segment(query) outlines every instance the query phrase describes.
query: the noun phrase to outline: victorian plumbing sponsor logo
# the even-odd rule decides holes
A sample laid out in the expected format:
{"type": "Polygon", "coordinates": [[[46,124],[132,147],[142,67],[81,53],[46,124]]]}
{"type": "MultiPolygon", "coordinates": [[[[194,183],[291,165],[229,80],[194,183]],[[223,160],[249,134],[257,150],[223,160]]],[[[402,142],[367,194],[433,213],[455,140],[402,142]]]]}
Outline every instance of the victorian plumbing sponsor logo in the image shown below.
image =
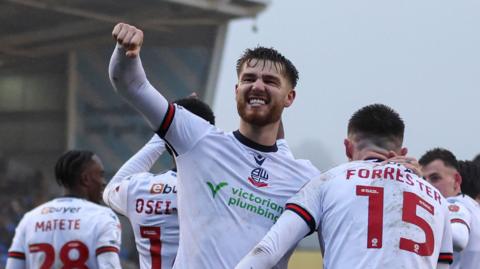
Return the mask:
{"type": "MultiPolygon", "coordinates": [[[[253,193],[245,191],[241,188],[230,187],[231,192],[228,194],[228,201],[227,205],[230,207],[243,209],[266,218],[274,222],[278,221],[277,220],[284,210],[284,208],[276,203],[270,199],[267,199],[253,193]]],[[[213,199],[215,199],[220,190],[228,185],[228,182],[223,181],[215,185],[215,184],[211,182],[206,182],[211,191],[213,199]]]]}

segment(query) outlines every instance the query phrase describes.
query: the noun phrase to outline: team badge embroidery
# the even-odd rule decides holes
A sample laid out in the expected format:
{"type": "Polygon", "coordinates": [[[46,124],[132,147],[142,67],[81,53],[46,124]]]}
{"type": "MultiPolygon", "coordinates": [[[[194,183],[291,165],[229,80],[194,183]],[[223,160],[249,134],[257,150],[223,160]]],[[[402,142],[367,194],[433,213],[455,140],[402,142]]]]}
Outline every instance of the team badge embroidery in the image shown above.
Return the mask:
{"type": "Polygon", "coordinates": [[[450,212],[458,212],[460,209],[461,208],[457,205],[452,204],[448,206],[450,212]]]}
{"type": "Polygon", "coordinates": [[[251,171],[251,175],[248,179],[250,183],[257,187],[264,187],[268,186],[268,180],[269,176],[266,170],[260,167],[257,167],[251,171]]]}

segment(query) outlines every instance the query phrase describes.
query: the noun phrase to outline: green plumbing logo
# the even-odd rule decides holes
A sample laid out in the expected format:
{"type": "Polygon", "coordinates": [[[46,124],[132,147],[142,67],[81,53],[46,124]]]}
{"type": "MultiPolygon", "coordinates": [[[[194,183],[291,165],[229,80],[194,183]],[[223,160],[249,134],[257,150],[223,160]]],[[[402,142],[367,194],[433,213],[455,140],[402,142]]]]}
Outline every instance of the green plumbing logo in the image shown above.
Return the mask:
{"type": "MultiPolygon", "coordinates": [[[[251,212],[271,220],[272,222],[276,222],[285,209],[270,199],[267,199],[250,192],[245,191],[241,188],[237,188],[231,187],[230,197],[228,197],[228,206],[240,208],[251,212]]],[[[220,189],[221,189],[229,184],[226,182],[220,182],[217,186],[210,182],[206,182],[212,192],[212,196],[215,200],[215,198],[220,189]]]]}
{"type": "Polygon", "coordinates": [[[271,221],[276,222],[284,210],[284,208],[276,203],[270,199],[267,199],[250,192],[245,191],[241,188],[235,188],[231,187],[231,196],[229,197],[228,204],[229,206],[238,207],[244,209],[261,216],[271,220],[271,221]]]}
{"type": "Polygon", "coordinates": [[[217,185],[213,185],[211,182],[207,182],[207,184],[212,192],[212,195],[214,199],[216,195],[221,188],[226,186],[229,184],[226,182],[221,182],[217,185]]]}

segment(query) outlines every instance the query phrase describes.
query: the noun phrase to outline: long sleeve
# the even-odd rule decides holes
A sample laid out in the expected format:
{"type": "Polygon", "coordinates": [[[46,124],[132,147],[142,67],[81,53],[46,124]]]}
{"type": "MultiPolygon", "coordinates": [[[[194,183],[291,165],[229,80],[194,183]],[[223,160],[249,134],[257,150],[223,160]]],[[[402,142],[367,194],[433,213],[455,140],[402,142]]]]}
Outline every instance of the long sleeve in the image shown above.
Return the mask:
{"type": "Polygon", "coordinates": [[[130,176],[140,173],[149,171],[161,155],[165,150],[165,142],[155,134],[143,147],[126,162],[121,167],[106,186],[103,195],[104,202],[110,207],[121,214],[126,215],[128,196],[128,186],[129,180],[133,180],[130,176]]]}
{"type": "Polygon", "coordinates": [[[309,233],[310,229],[303,219],[300,218],[297,214],[290,211],[285,211],[263,239],[246,255],[234,269],[269,269],[279,262],[282,257],[303,238],[309,233]]]}
{"type": "Polygon", "coordinates": [[[112,85],[119,94],[145,117],[151,128],[155,131],[159,129],[166,115],[169,106],[168,102],[150,83],[147,78],[141,62],[140,57],[129,58],[125,55],[125,51],[121,46],[117,45],[115,48],[110,60],[109,69],[109,74],[112,85]]]}

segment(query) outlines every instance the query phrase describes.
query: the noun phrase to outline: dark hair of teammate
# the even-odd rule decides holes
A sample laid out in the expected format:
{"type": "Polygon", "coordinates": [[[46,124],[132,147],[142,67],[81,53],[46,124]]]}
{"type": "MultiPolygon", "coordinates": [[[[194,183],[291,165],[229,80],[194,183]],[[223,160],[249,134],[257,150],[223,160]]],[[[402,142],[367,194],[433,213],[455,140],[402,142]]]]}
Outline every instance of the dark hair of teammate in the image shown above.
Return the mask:
{"type": "Polygon", "coordinates": [[[436,160],[440,160],[445,164],[443,165],[448,166],[454,168],[458,171],[459,169],[459,165],[457,160],[454,154],[450,151],[446,149],[440,148],[435,148],[428,151],[419,159],[419,163],[421,166],[425,166],[436,160]]]}
{"type": "Polygon", "coordinates": [[[54,168],[56,180],[59,185],[67,188],[72,189],[78,185],[81,175],[91,162],[93,162],[92,158],[95,154],[93,152],[84,150],[70,150],[63,154],[58,160],[54,168]]]}
{"type": "Polygon", "coordinates": [[[245,63],[249,66],[253,67],[259,64],[263,64],[265,67],[266,61],[272,62],[277,70],[285,76],[291,84],[293,89],[295,88],[299,79],[298,72],[296,68],[293,63],[273,48],[268,48],[259,46],[252,49],[246,49],[241,57],[237,61],[236,67],[237,75],[241,75],[240,74],[245,63]]]}
{"type": "Polygon", "coordinates": [[[357,148],[359,150],[372,144],[383,149],[392,150],[398,149],[402,146],[405,126],[403,121],[398,113],[388,106],[381,104],[373,104],[364,107],[355,112],[350,119],[348,125],[348,135],[353,137],[357,141],[362,141],[362,143],[358,143],[357,148]]]}
{"type": "Polygon", "coordinates": [[[476,199],[480,193],[480,164],[476,163],[472,161],[458,161],[459,168],[459,172],[462,178],[461,189],[463,193],[469,195],[471,198],[476,199]]]}
{"type": "Polygon", "coordinates": [[[173,102],[183,107],[194,114],[204,119],[213,125],[215,125],[215,117],[213,112],[209,105],[202,101],[196,98],[190,97],[179,99],[173,102]]]}

